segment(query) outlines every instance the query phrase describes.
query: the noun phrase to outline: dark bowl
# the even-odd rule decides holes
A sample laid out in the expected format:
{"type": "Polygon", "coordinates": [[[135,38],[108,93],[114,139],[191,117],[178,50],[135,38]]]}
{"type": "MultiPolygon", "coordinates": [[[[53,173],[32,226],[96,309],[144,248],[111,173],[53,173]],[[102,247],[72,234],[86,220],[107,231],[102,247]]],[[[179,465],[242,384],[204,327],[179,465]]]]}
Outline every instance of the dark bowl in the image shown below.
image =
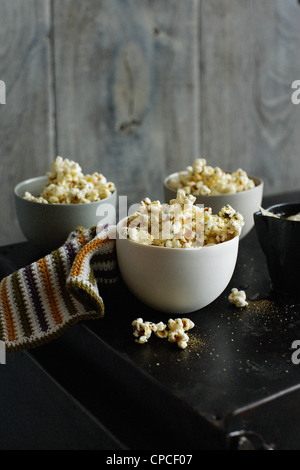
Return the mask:
{"type": "Polygon", "coordinates": [[[300,221],[286,220],[286,217],[300,213],[300,202],[298,203],[283,203],[271,206],[265,209],[281,218],[265,215],[260,211],[254,213],[254,220],[256,231],[260,245],[266,257],[268,269],[272,283],[272,288],[276,291],[283,294],[290,294],[294,296],[300,297],[300,221]]]}

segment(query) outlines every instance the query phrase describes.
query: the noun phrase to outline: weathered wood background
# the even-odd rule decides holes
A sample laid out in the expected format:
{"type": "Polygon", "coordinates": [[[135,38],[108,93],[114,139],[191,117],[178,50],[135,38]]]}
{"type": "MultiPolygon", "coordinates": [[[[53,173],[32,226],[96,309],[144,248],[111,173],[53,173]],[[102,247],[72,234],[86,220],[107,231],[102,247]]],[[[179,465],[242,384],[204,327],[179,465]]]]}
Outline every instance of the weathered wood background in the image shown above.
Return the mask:
{"type": "Polygon", "coordinates": [[[80,163],[85,173],[99,171],[117,184],[120,195],[127,195],[129,205],[146,197],[163,199],[162,180],[168,173],[184,168],[199,156],[205,157],[210,164],[232,170],[241,167],[250,173],[264,178],[266,195],[300,188],[300,106],[291,102],[291,83],[300,77],[300,6],[297,0],[43,0],[0,0],[0,79],[6,83],[6,104],[0,104],[0,180],[1,214],[0,245],[23,240],[16,218],[12,194],[14,185],[23,179],[46,173],[57,154],[80,163]]]}

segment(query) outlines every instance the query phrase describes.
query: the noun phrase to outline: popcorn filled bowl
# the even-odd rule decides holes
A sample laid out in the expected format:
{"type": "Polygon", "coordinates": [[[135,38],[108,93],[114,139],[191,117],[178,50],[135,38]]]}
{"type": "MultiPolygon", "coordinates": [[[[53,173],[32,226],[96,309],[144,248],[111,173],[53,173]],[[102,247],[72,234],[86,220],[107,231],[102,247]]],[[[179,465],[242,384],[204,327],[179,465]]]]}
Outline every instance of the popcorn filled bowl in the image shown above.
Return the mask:
{"type": "Polygon", "coordinates": [[[86,228],[96,225],[100,222],[115,223],[115,218],[117,199],[117,192],[113,183],[107,182],[105,178],[97,173],[90,175],[83,175],[78,164],[69,160],[58,157],[52,165],[52,171],[43,176],[32,178],[19,183],[14,189],[14,198],[17,217],[21,230],[29,242],[44,252],[49,252],[61,246],[66,240],[69,234],[79,226],[86,228]]]}
{"type": "MultiPolygon", "coordinates": [[[[182,216],[180,222],[171,217],[166,209],[166,205],[149,201],[147,197],[141,204],[137,213],[123,219],[118,223],[116,244],[119,269],[124,282],[134,295],[147,305],[157,310],[177,314],[183,314],[201,309],[215,300],[224,290],[228,284],[235,268],[237,258],[239,241],[239,225],[243,224],[238,214],[227,207],[223,212],[223,217],[212,215],[210,210],[204,211],[191,204],[192,196],[185,197],[179,192],[175,201],[182,201],[178,203],[182,210],[183,199],[190,199],[184,210],[178,212],[178,220],[182,216]],[[196,234],[198,215],[202,221],[198,225],[207,228],[196,234]],[[157,226],[149,215],[153,210],[159,221],[157,226]],[[171,233],[168,237],[162,235],[164,230],[171,233]],[[182,223],[183,219],[190,224],[184,227],[182,223]],[[150,227],[154,233],[157,229],[156,236],[151,235],[150,227]],[[226,231],[230,224],[231,219],[232,230],[226,231]],[[164,221],[168,222],[164,228],[164,221]]],[[[171,199],[169,207],[173,205],[171,199]]]]}
{"type": "Polygon", "coordinates": [[[213,213],[218,214],[222,207],[229,205],[238,212],[243,215],[245,223],[240,236],[240,240],[247,235],[254,226],[253,213],[259,210],[262,201],[263,193],[263,182],[260,178],[252,176],[248,176],[244,170],[239,169],[235,172],[231,173],[227,173],[218,167],[214,168],[207,165],[205,159],[197,159],[184,171],[173,173],[167,176],[164,181],[164,194],[166,202],[176,196],[176,192],[178,188],[183,188],[187,194],[193,194],[196,198],[196,204],[202,204],[212,208],[213,213]]]}

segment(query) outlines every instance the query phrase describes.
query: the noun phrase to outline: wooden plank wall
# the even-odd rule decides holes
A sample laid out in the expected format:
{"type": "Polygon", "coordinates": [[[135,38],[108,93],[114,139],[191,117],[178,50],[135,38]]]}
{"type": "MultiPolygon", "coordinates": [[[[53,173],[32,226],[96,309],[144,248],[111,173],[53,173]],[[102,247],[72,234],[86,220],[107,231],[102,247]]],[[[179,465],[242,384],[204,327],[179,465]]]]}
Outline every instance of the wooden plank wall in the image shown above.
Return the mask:
{"type": "Polygon", "coordinates": [[[162,180],[168,173],[184,168],[199,156],[207,157],[208,162],[230,170],[240,167],[264,178],[266,195],[300,188],[300,107],[291,102],[292,82],[300,78],[300,6],[297,0],[0,0],[0,79],[6,83],[6,104],[0,105],[0,162],[1,220],[0,245],[24,240],[17,223],[12,195],[13,187],[20,180],[45,173],[56,155],[77,160],[85,172],[101,171],[118,185],[119,195],[127,195],[129,205],[146,197],[163,199],[162,180]]]}

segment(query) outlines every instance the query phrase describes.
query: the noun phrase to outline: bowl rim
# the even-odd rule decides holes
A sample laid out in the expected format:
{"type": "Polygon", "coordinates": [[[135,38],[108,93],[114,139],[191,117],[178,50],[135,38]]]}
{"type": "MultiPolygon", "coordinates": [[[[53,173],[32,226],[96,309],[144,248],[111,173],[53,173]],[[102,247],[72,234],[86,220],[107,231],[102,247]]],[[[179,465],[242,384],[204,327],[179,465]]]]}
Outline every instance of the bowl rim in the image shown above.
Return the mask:
{"type": "Polygon", "coordinates": [[[162,249],[165,251],[180,252],[184,252],[188,251],[191,252],[195,252],[195,251],[199,252],[203,249],[223,249],[219,247],[229,246],[227,244],[239,243],[240,236],[236,236],[229,240],[220,243],[209,245],[205,245],[197,247],[169,247],[161,246],[146,244],[139,243],[134,241],[127,237],[119,237],[120,232],[119,229],[121,224],[125,222],[130,216],[126,216],[121,219],[116,225],[116,241],[124,240],[135,246],[145,247],[145,249],[162,249]]]}
{"type": "Polygon", "coordinates": [[[22,185],[29,184],[38,181],[45,181],[45,184],[48,180],[48,177],[45,175],[30,178],[22,181],[16,184],[14,188],[14,195],[25,203],[36,205],[37,204],[42,205],[46,207],[79,207],[95,205],[106,202],[117,195],[117,190],[116,186],[114,192],[110,195],[103,199],[99,199],[98,201],[94,201],[89,203],[76,203],[78,204],[70,203],[48,203],[48,204],[35,201],[31,201],[26,199],[22,196],[20,196],[17,192],[22,185]]]}
{"type": "MultiPolygon", "coordinates": [[[[297,206],[299,209],[299,213],[300,211],[300,201],[298,202],[285,202],[281,203],[273,204],[265,208],[266,211],[271,212],[276,208],[283,208],[289,206],[297,206]]],[[[271,217],[271,218],[273,220],[296,223],[296,222],[299,223],[299,221],[282,218],[271,217]]],[[[262,213],[261,209],[252,214],[256,217],[270,217],[270,216],[267,215],[262,213]]]]}
{"type": "MultiPolygon", "coordinates": [[[[233,197],[241,194],[250,193],[250,192],[255,190],[260,187],[264,184],[264,180],[262,178],[252,175],[247,174],[249,178],[254,180],[255,183],[255,187],[250,189],[234,193],[226,193],[214,195],[194,195],[194,197],[209,198],[231,197],[233,197]]],[[[173,191],[176,195],[176,189],[172,188],[167,184],[170,178],[181,173],[188,173],[186,172],[188,171],[185,170],[181,171],[173,172],[164,178],[164,185],[167,189],[173,191]]]]}

